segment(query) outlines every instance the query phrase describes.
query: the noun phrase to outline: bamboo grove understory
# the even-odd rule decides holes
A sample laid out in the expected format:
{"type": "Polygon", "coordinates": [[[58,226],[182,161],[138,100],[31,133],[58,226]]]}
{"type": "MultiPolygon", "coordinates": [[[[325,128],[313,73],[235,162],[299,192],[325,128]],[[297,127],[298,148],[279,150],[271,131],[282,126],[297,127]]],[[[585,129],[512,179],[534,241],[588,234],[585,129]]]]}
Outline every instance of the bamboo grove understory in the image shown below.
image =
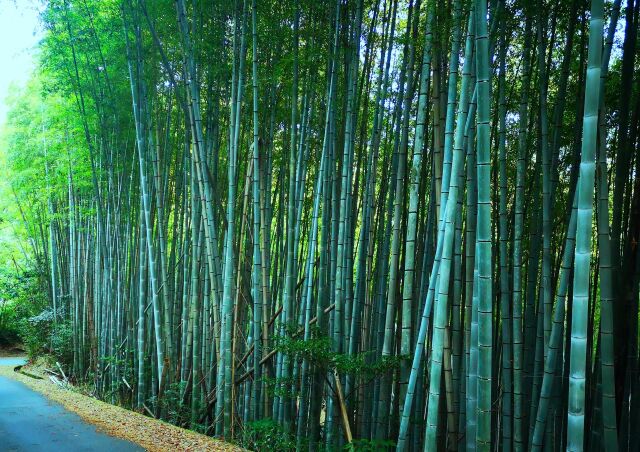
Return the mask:
{"type": "Polygon", "coordinates": [[[6,146],[8,175],[28,238],[29,251],[48,292],[55,321],[71,328],[73,356],[67,371],[99,398],[230,441],[239,440],[258,420],[273,419],[297,450],[339,450],[350,443],[407,450],[640,450],[639,302],[640,254],[640,62],[637,56],[640,0],[565,0],[50,0],[43,5],[44,36],[39,46],[39,67],[9,111],[6,146]]]}

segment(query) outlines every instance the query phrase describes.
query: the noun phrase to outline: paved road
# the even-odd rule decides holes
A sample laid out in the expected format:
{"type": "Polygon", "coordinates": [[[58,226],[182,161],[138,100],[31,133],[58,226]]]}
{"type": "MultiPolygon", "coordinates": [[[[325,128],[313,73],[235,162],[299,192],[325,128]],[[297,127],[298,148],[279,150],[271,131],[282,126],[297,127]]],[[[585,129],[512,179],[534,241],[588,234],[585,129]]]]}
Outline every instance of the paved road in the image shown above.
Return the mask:
{"type": "Polygon", "coordinates": [[[22,357],[0,357],[0,365],[7,366],[15,366],[22,365],[26,363],[26,359],[22,357]]]}
{"type": "MultiPolygon", "coordinates": [[[[79,416],[70,412],[19,382],[0,376],[0,451],[4,452],[41,451],[45,452],[98,451],[120,452],[141,451],[140,447],[129,442],[114,438],[97,431],[95,427],[83,421],[79,416]]],[[[0,358],[0,365],[18,365],[24,362],[18,358],[0,358]]]]}

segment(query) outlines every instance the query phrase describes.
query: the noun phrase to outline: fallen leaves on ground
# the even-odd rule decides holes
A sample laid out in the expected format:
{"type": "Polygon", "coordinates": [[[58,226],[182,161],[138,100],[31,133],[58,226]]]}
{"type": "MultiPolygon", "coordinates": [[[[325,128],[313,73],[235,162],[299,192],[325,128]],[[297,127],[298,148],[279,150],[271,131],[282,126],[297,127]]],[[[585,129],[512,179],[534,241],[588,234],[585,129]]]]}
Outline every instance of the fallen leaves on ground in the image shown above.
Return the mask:
{"type": "Polygon", "coordinates": [[[96,426],[102,431],[112,436],[128,440],[139,445],[149,451],[162,451],[173,450],[194,452],[199,451],[243,451],[239,447],[211,438],[207,436],[166,423],[123,408],[112,405],[74,391],[61,388],[51,382],[48,378],[43,380],[37,380],[13,371],[13,366],[0,366],[0,375],[17,380],[80,416],[84,420],[96,426]]]}

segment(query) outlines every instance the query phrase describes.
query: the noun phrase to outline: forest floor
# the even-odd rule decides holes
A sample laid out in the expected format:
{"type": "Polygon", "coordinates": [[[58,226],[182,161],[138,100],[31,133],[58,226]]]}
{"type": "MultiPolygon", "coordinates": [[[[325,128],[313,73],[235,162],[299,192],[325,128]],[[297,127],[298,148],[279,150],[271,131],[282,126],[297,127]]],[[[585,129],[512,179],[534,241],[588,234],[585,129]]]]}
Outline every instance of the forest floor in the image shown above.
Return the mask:
{"type": "MultiPolygon", "coordinates": [[[[14,357],[23,356],[26,354],[23,346],[19,344],[7,345],[9,344],[0,344],[0,357],[14,357]]],[[[1,363],[0,365],[5,365],[7,364],[1,363]]]]}
{"type": "Polygon", "coordinates": [[[0,359],[0,379],[4,378],[14,380],[43,395],[48,399],[61,405],[67,410],[78,415],[82,420],[95,426],[99,431],[116,438],[120,438],[136,444],[149,451],[164,451],[168,450],[189,451],[242,451],[239,447],[223,442],[195,432],[180,428],[126,409],[109,404],[83,394],[77,389],[71,386],[63,387],[52,382],[44,372],[41,365],[25,365],[23,369],[26,373],[43,378],[39,379],[14,371],[14,363],[0,359]]]}

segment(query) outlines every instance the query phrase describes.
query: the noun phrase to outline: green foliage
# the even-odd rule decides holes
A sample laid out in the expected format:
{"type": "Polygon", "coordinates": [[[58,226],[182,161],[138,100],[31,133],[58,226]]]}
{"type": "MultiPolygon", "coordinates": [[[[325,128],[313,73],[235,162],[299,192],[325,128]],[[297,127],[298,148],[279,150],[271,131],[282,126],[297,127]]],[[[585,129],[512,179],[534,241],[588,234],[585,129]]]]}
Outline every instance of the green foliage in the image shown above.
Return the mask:
{"type": "Polygon", "coordinates": [[[298,392],[296,389],[296,379],[292,376],[290,377],[285,377],[273,378],[263,377],[262,380],[264,382],[267,393],[271,396],[274,396],[286,398],[292,398],[297,396],[298,392]]]}
{"type": "Polygon", "coordinates": [[[56,323],[52,309],[45,309],[40,314],[22,320],[20,330],[20,336],[25,346],[30,359],[34,359],[44,354],[51,354],[55,360],[65,364],[71,364],[73,361],[73,352],[72,327],[70,321],[64,321],[58,318],[56,323]]]}
{"type": "Polygon", "coordinates": [[[287,432],[276,422],[270,418],[266,418],[258,421],[247,423],[244,428],[240,442],[241,446],[254,451],[262,451],[267,450],[273,452],[288,452],[296,450],[296,444],[295,437],[287,432]]]}
{"type": "Polygon", "coordinates": [[[73,363],[73,352],[72,329],[71,323],[68,321],[58,323],[53,326],[50,335],[51,349],[51,353],[55,358],[62,363],[69,364],[73,363]]]}
{"type": "Polygon", "coordinates": [[[49,337],[51,333],[54,318],[52,309],[45,309],[38,315],[23,319],[20,330],[21,330],[20,336],[26,348],[28,356],[32,360],[45,353],[49,345],[49,337]]]}
{"type": "Polygon", "coordinates": [[[4,346],[13,344],[18,341],[19,323],[15,307],[15,304],[9,301],[4,300],[0,300],[0,345],[4,345],[4,346]]]}
{"type": "Polygon", "coordinates": [[[41,288],[40,280],[35,272],[25,271],[18,273],[11,269],[0,266],[0,345],[10,345],[18,343],[23,337],[23,327],[27,319],[39,312],[46,306],[46,297],[41,288]]]}
{"type": "Polygon", "coordinates": [[[354,439],[352,442],[344,446],[343,450],[350,452],[377,452],[390,451],[394,449],[396,445],[395,442],[387,440],[376,440],[358,439],[354,439]]]}
{"type": "Polygon", "coordinates": [[[99,358],[103,362],[103,366],[116,366],[122,372],[122,376],[126,379],[130,379],[133,375],[131,366],[130,361],[126,356],[132,352],[126,349],[121,351],[117,356],[103,356],[99,358]]]}
{"type": "Polygon", "coordinates": [[[308,340],[296,339],[292,337],[291,329],[288,329],[290,335],[279,335],[274,338],[274,348],[278,351],[288,355],[297,359],[305,359],[317,365],[328,366],[336,354],[331,351],[331,340],[328,336],[314,335],[308,340]]]}
{"type": "Polygon", "coordinates": [[[164,420],[175,425],[188,425],[191,414],[191,408],[189,404],[184,404],[183,401],[184,392],[187,388],[187,382],[177,382],[169,385],[164,391],[161,398],[153,397],[149,400],[150,405],[154,411],[160,412],[164,413],[164,420]]]}
{"type": "MultiPolygon", "coordinates": [[[[322,334],[316,329],[308,340],[298,339],[294,337],[278,335],[274,339],[274,348],[278,351],[299,360],[303,359],[314,365],[318,365],[327,369],[336,369],[340,374],[347,373],[369,377],[373,378],[390,372],[398,368],[402,360],[408,358],[402,355],[384,356],[373,362],[368,358],[372,353],[366,352],[356,354],[336,353],[332,351],[331,337],[322,334]]],[[[287,329],[291,332],[295,330],[287,329]]]]}

